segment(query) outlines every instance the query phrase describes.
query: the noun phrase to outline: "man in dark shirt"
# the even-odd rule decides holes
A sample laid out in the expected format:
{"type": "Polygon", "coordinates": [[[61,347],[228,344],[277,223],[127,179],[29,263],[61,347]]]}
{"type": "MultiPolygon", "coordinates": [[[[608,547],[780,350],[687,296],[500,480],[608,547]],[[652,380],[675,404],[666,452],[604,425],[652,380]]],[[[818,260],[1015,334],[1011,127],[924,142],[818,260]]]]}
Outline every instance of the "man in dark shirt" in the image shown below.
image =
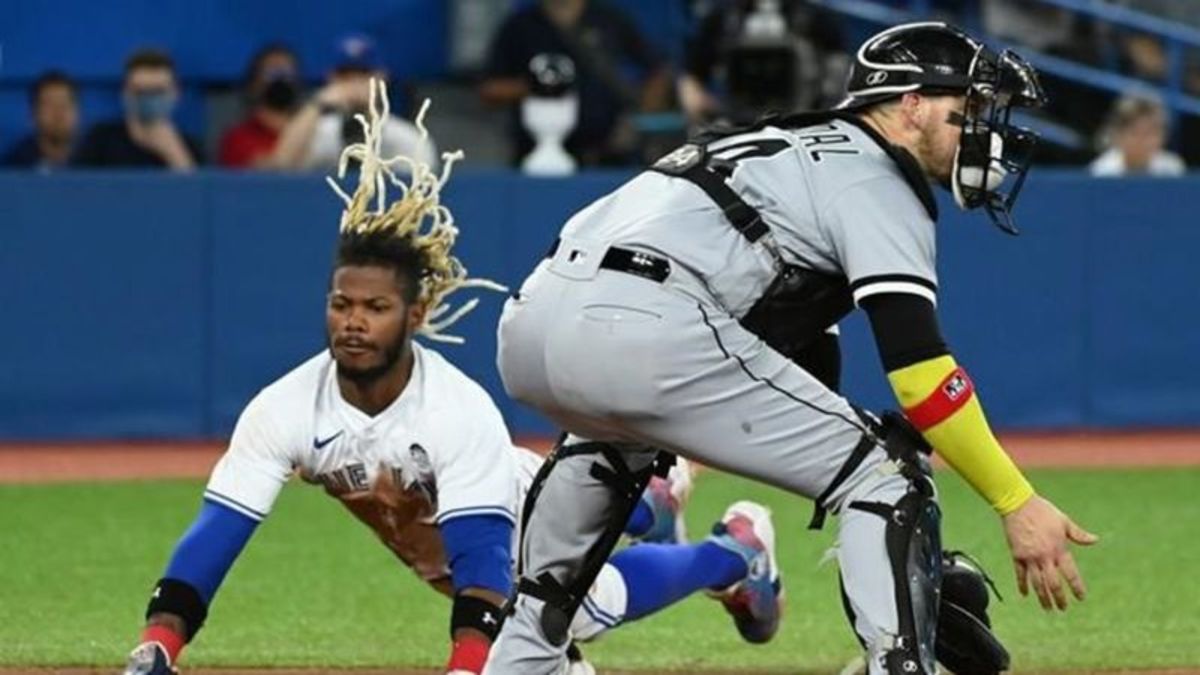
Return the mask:
{"type": "Polygon", "coordinates": [[[61,167],[66,164],[77,136],[79,116],[76,85],[67,75],[59,71],[51,71],[41,75],[30,88],[30,106],[35,130],[11,148],[0,161],[1,166],[48,169],[61,167]]]}
{"type": "Polygon", "coordinates": [[[198,144],[178,131],[171,119],[171,114],[178,100],[179,90],[173,62],[167,53],[151,50],[134,52],[126,62],[122,98],[124,118],[97,124],[91,128],[81,144],[73,163],[85,167],[163,167],[178,171],[191,171],[201,158],[198,144]]]}
{"type": "Polygon", "coordinates": [[[694,35],[688,40],[685,65],[676,83],[680,104],[690,121],[703,124],[721,118],[738,123],[753,121],[766,112],[803,110],[835,103],[843,84],[848,63],[839,25],[833,16],[809,0],[729,0],[715,6],[701,18],[694,35]]]}
{"type": "MultiPolygon", "coordinates": [[[[625,15],[597,0],[541,0],[535,4],[508,17],[492,43],[488,75],[480,89],[481,96],[490,103],[509,105],[518,103],[530,93],[530,64],[536,57],[566,58],[573,64],[575,93],[579,96],[579,117],[564,146],[582,165],[615,164],[628,160],[633,144],[619,137],[629,129],[621,126],[626,112],[663,110],[668,102],[670,82],[664,60],[644,39],[625,15]]],[[[533,148],[533,140],[514,113],[513,123],[515,159],[523,157],[533,148]]]]}

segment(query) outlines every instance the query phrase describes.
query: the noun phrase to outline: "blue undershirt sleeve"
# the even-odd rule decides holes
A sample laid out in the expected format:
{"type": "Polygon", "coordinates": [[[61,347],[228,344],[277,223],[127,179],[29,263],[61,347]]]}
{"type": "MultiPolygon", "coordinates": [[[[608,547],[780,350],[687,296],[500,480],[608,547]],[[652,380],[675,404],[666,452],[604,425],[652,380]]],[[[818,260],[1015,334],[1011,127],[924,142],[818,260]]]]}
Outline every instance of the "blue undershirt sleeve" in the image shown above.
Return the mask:
{"type": "Polygon", "coordinates": [[[452,575],[453,587],[456,594],[466,588],[480,588],[490,590],[507,597],[511,591],[513,571],[512,552],[513,525],[509,519],[494,515],[465,515],[443,521],[439,526],[452,575]]]}
{"type": "Polygon", "coordinates": [[[224,505],[205,499],[202,508],[192,525],[179,541],[163,576],[186,582],[198,591],[206,603],[210,602],[220,584],[258,525],[257,521],[224,505]]]}

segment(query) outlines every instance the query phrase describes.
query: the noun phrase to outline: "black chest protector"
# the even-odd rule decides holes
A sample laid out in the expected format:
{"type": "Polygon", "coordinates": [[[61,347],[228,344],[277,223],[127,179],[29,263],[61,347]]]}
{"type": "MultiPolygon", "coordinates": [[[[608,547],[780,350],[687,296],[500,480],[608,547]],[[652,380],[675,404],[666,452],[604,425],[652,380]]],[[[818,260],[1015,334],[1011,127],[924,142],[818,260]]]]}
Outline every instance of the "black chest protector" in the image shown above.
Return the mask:
{"type": "Polygon", "coordinates": [[[740,321],[742,326],[759,337],[769,346],[789,358],[793,358],[823,334],[825,330],[837,323],[853,309],[853,298],[846,278],[841,275],[821,273],[794,265],[784,265],[783,269],[761,297],[740,321]]]}
{"type": "MultiPolygon", "coordinates": [[[[784,128],[801,128],[841,120],[855,125],[875,141],[896,164],[909,185],[934,221],[937,217],[937,206],[928,182],[916,161],[908,152],[891,144],[857,116],[844,111],[823,111],[819,112],[768,116],[749,126],[711,129],[703,132],[652,165],[651,170],[690,181],[704,191],[722,210],[731,226],[753,244],[770,231],[758,211],[744,201],[725,181],[732,171],[733,166],[709,155],[708,144],[735,135],[756,131],[769,126],[784,128]]],[[[848,281],[844,274],[820,272],[803,266],[785,263],[765,292],[740,321],[742,325],[780,353],[790,357],[809,345],[851,311],[854,305],[848,281]]]]}

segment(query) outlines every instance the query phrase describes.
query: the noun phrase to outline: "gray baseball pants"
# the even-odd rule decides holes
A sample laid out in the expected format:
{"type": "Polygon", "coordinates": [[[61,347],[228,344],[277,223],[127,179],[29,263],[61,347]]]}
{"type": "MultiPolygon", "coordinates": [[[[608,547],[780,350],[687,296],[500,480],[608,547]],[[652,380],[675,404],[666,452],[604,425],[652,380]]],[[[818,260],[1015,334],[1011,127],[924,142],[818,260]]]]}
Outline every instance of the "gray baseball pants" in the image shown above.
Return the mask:
{"type": "MultiPolygon", "coordinates": [[[[498,367],[510,395],[539,410],[572,435],[570,441],[606,441],[618,448],[634,472],[653,461],[652,447],[660,447],[706,465],[757,480],[812,499],[823,494],[863,436],[863,423],[846,401],[749,332],[704,293],[703,286],[676,269],[664,283],[598,267],[603,248],[544,260],[518,293],[506,303],[499,327],[498,367]]],[[[856,632],[867,647],[871,674],[885,673],[881,656],[893,643],[899,624],[893,573],[885,543],[885,521],[876,514],[842,508],[854,500],[894,505],[908,490],[908,480],[897,474],[884,452],[875,449],[825,502],[832,512],[840,513],[837,557],[856,632]]],[[[593,462],[608,463],[599,455],[579,455],[563,460],[549,476],[531,514],[522,542],[523,577],[533,579],[546,572],[565,585],[577,574],[584,556],[613,515],[615,494],[588,471],[593,462]]],[[[493,649],[485,672],[489,675],[548,675],[562,672],[566,644],[552,645],[539,624],[543,601],[521,593],[493,649]]]]}

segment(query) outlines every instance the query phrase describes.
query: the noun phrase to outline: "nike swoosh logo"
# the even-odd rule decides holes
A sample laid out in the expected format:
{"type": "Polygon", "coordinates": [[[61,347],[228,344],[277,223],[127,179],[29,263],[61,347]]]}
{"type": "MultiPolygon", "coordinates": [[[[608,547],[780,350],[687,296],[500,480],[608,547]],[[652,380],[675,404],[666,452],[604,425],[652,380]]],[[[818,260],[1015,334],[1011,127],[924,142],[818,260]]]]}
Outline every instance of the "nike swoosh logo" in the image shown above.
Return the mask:
{"type": "Polygon", "coordinates": [[[321,450],[326,446],[344,433],[344,429],[323,440],[315,436],[313,444],[316,450],[321,450]]]}

